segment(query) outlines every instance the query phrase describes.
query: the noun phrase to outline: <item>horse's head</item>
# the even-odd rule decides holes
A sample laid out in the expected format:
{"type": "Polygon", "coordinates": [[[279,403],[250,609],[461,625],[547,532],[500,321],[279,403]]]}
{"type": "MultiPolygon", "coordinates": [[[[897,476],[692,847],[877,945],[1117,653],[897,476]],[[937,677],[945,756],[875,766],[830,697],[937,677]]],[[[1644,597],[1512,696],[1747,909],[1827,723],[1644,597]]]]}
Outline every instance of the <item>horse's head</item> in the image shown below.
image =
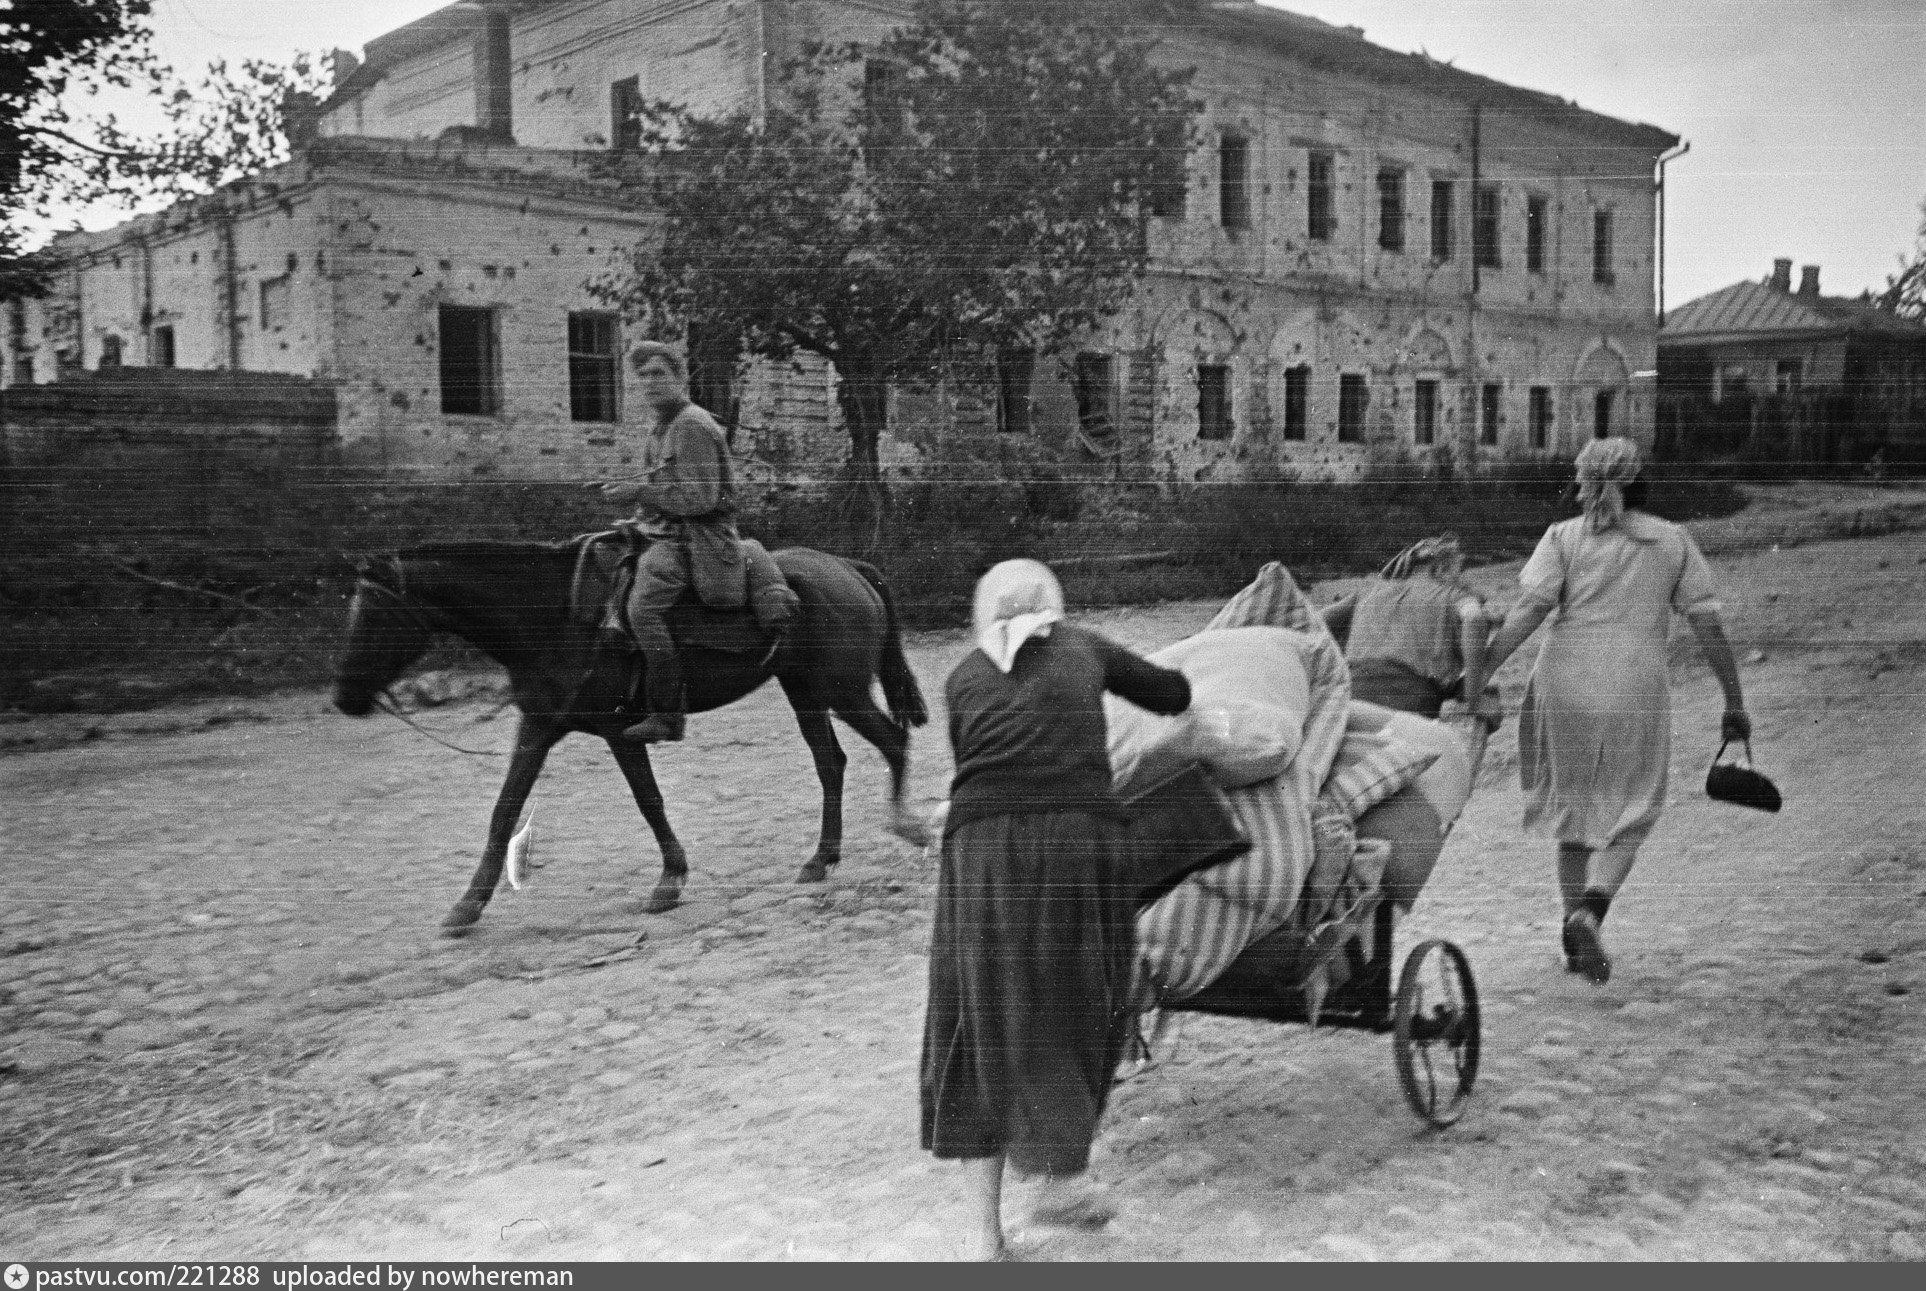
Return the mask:
{"type": "Polygon", "coordinates": [[[359,560],[356,567],[359,580],[351,606],[347,645],[336,667],[333,694],[334,705],[348,716],[361,717],[372,711],[377,697],[427,650],[435,631],[424,608],[410,598],[404,569],[399,559],[359,560]]]}

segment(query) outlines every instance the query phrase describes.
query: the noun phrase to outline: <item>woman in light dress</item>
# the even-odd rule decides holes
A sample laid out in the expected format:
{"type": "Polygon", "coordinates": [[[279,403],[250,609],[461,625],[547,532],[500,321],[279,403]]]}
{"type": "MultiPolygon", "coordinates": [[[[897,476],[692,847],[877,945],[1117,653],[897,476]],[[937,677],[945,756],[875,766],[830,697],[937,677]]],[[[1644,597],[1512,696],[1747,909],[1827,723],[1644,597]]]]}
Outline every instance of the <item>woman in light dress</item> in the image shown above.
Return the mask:
{"type": "Polygon", "coordinates": [[[1492,673],[1549,617],[1550,621],[1519,715],[1519,753],[1527,829],[1556,839],[1558,873],[1565,913],[1562,934],[1567,969],[1603,984],[1612,971],[1599,928],[1663,807],[1669,770],[1671,713],[1668,642],[1672,612],[1685,614],[1725,695],[1721,737],[1744,740],[1751,732],[1736,662],[1725,634],[1710,568],[1686,529],[1645,512],[1638,447],[1629,439],[1614,437],[1590,442],[1577,458],[1577,484],[1583,515],[1551,526],[1520,574],[1522,596],[1490,643],[1485,664],[1492,673]]]}

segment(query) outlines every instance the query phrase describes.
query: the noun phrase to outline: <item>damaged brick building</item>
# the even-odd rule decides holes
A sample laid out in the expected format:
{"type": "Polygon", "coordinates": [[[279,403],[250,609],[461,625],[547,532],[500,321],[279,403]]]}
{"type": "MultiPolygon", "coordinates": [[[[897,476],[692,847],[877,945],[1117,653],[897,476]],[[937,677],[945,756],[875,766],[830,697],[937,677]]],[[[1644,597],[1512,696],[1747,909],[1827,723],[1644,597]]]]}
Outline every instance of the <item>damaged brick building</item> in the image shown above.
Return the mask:
{"type": "MultiPolygon", "coordinates": [[[[1133,474],[1171,480],[1341,478],[1393,460],[1459,472],[1571,449],[1597,432],[1653,435],[1655,177],[1676,136],[1366,42],[1359,33],[1258,5],[1169,0],[1142,6],[1161,34],[1160,59],[1195,69],[1199,117],[1185,190],[1153,218],[1154,267],[1125,312],[1072,353],[1040,361],[999,390],[897,393],[886,459],[907,470],[945,435],[1020,433],[1133,474]]],[[[909,11],[885,0],[520,0],[452,5],[370,43],[310,124],[316,135],[289,166],[163,214],[61,241],[71,269],[57,297],[14,311],[7,376],[13,383],[117,364],[282,372],[331,382],[337,388],[343,460],[432,474],[567,478],[620,467],[635,438],[622,321],[601,311],[586,286],[617,249],[647,238],[649,220],[594,177],[594,157],[633,144],[633,107],[646,97],[722,112],[762,102],[766,69],[808,38],[871,41],[909,11]]],[[[844,453],[829,368],[809,365],[709,374],[698,398],[733,413],[738,449],[800,476],[827,472],[844,453]]]]}

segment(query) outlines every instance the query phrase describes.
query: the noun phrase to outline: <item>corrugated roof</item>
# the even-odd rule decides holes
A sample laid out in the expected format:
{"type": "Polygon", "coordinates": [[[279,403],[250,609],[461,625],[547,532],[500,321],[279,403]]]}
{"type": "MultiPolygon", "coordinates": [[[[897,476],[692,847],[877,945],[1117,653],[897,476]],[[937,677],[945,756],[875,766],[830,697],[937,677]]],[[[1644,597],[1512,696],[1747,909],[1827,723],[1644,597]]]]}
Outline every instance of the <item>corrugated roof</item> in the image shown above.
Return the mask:
{"type": "MultiPolygon", "coordinates": [[[[1263,45],[1310,65],[1403,84],[1495,108],[1508,108],[1563,127],[1657,153],[1677,145],[1679,137],[1654,126],[1630,122],[1587,110],[1565,99],[1480,76],[1418,54],[1399,53],[1366,40],[1359,29],[1335,26],[1300,14],[1256,4],[1218,4],[1208,0],[1146,0],[1159,24],[1176,31],[1201,32],[1241,44],[1263,45]]],[[[323,106],[324,110],[367,89],[399,62],[473,35],[481,21],[479,9],[454,3],[367,43],[364,62],[339,85],[323,106]]],[[[507,0],[507,8],[516,13],[542,8],[561,0],[507,0]]]]}
{"type": "Polygon", "coordinates": [[[1704,340],[1742,336],[1768,337],[1818,333],[1880,333],[1926,338],[1926,325],[1897,317],[1859,299],[1801,294],[1782,290],[1764,282],[1744,281],[1702,296],[1669,312],[1660,327],[1659,342],[1704,340]]]}

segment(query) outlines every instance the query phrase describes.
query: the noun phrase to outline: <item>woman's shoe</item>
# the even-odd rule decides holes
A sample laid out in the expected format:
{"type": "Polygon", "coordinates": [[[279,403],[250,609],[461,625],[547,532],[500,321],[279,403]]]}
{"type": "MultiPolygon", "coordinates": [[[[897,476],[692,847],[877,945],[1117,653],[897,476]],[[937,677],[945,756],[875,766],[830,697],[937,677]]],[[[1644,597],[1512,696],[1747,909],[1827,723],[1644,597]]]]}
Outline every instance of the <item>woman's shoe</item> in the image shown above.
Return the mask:
{"type": "Polygon", "coordinates": [[[1563,940],[1566,953],[1568,970],[1580,973],[1596,984],[1605,984],[1611,976],[1611,962],[1603,946],[1598,919],[1589,908],[1572,911],[1564,921],[1563,940]]]}

